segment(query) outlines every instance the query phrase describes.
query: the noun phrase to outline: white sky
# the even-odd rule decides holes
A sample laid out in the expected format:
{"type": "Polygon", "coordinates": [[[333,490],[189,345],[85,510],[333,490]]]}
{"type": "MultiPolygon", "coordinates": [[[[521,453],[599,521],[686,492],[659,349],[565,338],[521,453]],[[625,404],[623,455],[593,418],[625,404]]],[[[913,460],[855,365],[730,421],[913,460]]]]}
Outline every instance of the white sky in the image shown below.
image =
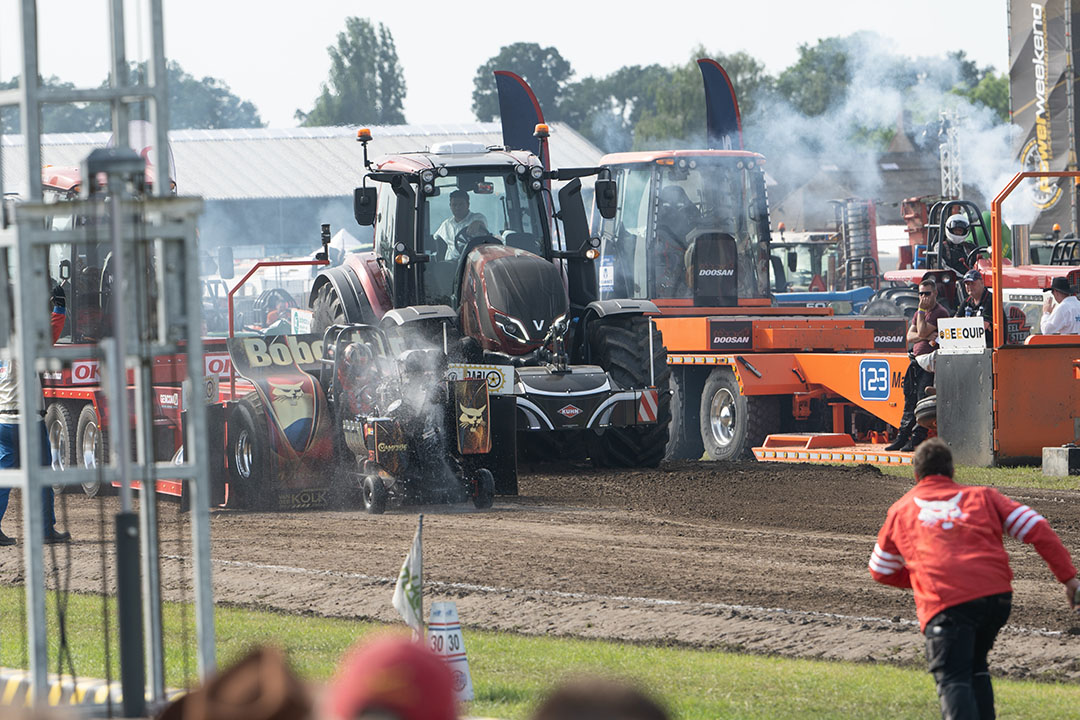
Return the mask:
{"type": "MultiPolygon", "coordinates": [[[[763,61],[774,75],[796,60],[798,45],[866,29],[880,33],[899,53],[917,58],[962,49],[979,64],[1008,70],[1007,0],[717,0],[642,2],[477,2],[430,3],[425,1],[368,3],[325,0],[302,2],[222,0],[164,0],[167,56],[197,78],[209,75],[225,81],[237,96],[253,102],[270,127],[293,127],[295,109],[310,110],[330,67],[326,48],[334,43],[348,16],[356,15],[386,24],[393,35],[407,84],[405,115],[410,123],[471,122],[471,92],[475,70],[503,46],[518,41],[554,45],[576,70],[575,78],[604,75],[624,65],[685,62],[698,43],[713,51],[746,51],[763,61]]],[[[105,0],[39,0],[39,45],[41,72],[84,86],[95,86],[107,75],[109,39],[105,0]]],[[[7,80],[20,72],[18,7],[21,0],[0,0],[0,78],[7,80]]],[[[132,28],[128,40],[130,60],[142,57],[149,42],[132,28]]],[[[129,25],[145,3],[126,0],[129,25]]]]}

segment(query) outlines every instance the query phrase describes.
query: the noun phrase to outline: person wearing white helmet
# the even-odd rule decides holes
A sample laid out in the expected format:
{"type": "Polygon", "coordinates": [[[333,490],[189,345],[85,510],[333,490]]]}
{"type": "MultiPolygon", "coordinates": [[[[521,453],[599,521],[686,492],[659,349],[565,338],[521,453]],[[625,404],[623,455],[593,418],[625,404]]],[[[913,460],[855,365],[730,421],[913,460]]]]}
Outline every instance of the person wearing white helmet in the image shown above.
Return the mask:
{"type": "Polygon", "coordinates": [[[945,225],[946,235],[946,239],[954,245],[959,245],[970,242],[969,232],[970,228],[970,224],[965,213],[959,213],[951,216],[947,219],[945,225]]]}
{"type": "Polygon", "coordinates": [[[977,248],[973,238],[971,222],[965,210],[961,210],[945,219],[944,227],[944,237],[939,249],[941,259],[943,266],[951,267],[961,275],[973,267],[974,258],[969,255],[977,248]]]}

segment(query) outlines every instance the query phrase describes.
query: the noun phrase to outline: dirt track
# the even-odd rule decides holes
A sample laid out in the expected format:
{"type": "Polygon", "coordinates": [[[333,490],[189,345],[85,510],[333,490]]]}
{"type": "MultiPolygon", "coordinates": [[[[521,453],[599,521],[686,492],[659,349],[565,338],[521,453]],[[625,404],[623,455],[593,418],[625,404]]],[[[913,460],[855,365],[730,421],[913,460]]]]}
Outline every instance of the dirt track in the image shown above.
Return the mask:
{"type": "MultiPolygon", "coordinates": [[[[680,643],[806,657],[921,663],[922,651],[910,594],[873,583],[865,567],[886,507],[910,486],[904,479],[881,475],[876,469],[740,464],[677,463],[654,471],[608,471],[571,467],[524,474],[519,498],[498,498],[493,509],[479,512],[465,506],[424,508],[426,601],[455,598],[465,625],[523,632],[680,643]]],[[[216,598],[224,602],[338,616],[398,620],[390,602],[393,582],[415,527],[416,507],[373,517],[357,511],[315,511],[287,514],[214,512],[212,527],[216,598]]],[[[1011,675],[1080,679],[1080,617],[1068,612],[1062,591],[1032,547],[1007,540],[1016,575],[1013,615],[992,656],[995,667],[1011,675]]],[[[100,590],[97,504],[71,494],[66,499],[74,543],[73,589],[100,590]]],[[[1074,492],[1016,490],[1008,494],[1042,511],[1072,551],[1080,551],[1080,495],[1074,492]]],[[[173,558],[189,554],[177,541],[175,504],[161,507],[163,553],[173,558]]],[[[0,548],[0,582],[13,582],[19,571],[19,550],[0,548]]],[[[169,596],[181,598],[180,560],[167,559],[162,563],[169,596]]],[[[3,527],[18,531],[19,510],[14,502],[3,527]]],[[[108,498],[107,511],[115,511],[116,499],[108,498]]]]}

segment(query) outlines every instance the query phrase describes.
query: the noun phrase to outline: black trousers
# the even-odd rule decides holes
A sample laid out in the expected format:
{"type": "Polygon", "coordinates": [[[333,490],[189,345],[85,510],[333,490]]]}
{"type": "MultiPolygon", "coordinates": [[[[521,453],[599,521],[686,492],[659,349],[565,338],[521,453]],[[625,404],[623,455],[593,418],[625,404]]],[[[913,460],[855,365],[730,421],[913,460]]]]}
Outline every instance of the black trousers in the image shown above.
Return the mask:
{"type": "Polygon", "coordinates": [[[925,439],[927,431],[916,423],[915,416],[915,405],[926,396],[926,388],[934,384],[935,374],[927,371],[920,366],[916,360],[912,358],[903,380],[902,388],[904,392],[904,410],[899,430],[900,435],[906,438],[914,433],[919,441],[925,439]]]}
{"type": "Polygon", "coordinates": [[[1011,592],[981,598],[948,608],[932,618],[925,628],[926,653],[929,669],[936,681],[943,720],[995,720],[993,693],[987,658],[998,633],[1009,617],[1011,610],[1011,592]]]}

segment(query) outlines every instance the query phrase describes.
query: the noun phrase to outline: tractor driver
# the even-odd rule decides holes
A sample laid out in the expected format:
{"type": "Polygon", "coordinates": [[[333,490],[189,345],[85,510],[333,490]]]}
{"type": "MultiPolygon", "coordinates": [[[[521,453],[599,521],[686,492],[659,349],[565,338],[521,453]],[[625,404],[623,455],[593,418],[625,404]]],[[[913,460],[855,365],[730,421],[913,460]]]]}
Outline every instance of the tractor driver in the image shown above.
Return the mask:
{"type": "Polygon", "coordinates": [[[470,211],[470,200],[468,192],[463,189],[457,189],[450,193],[449,203],[452,216],[444,220],[433,236],[444,245],[445,249],[442,259],[448,261],[458,259],[470,239],[490,234],[487,228],[487,221],[483,214],[470,211]]]}
{"type": "Polygon", "coordinates": [[[970,224],[965,211],[950,216],[945,223],[945,239],[949,245],[942,245],[940,249],[941,259],[945,265],[953,268],[961,272],[966,272],[970,268],[968,260],[971,252],[975,249],[976,245],[972,240],[972,234],[970,230],[970,224]]]}
{"type": "Polygon", "coordinates": [[[678,185],[667,185],[659,193],[659,205],[657,215],[657,235],[659,250],[657,257],[656,279],[659,297],[666,298],[689,297],[686,260],[689,259],[690,249],[687,237],[700,220],[699,211],[683,188],[678,185]]]}

